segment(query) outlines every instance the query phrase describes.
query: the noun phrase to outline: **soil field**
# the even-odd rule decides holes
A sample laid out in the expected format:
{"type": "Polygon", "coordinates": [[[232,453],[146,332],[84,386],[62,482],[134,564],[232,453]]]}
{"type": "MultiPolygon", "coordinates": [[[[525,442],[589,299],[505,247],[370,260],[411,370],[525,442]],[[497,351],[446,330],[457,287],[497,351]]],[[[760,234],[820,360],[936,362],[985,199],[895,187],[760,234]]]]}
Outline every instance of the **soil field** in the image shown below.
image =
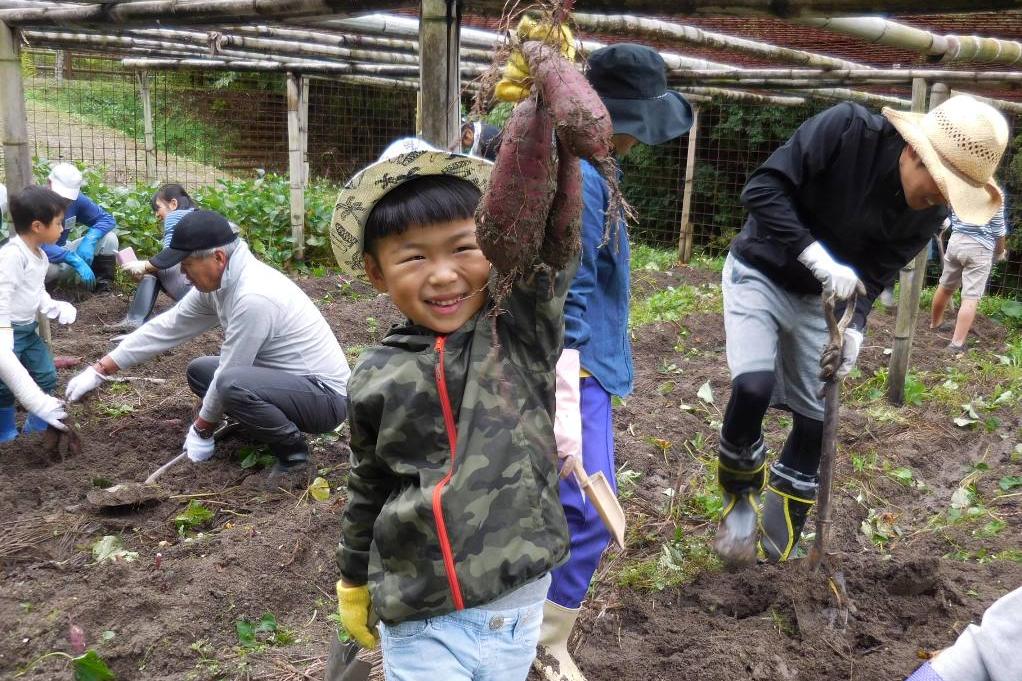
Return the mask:
{"type": "MultiPolygon", "coordinates": [[[[940,352],[949,338],[921,327],[913,358],[912,406],[888,408],[875,370],[886,366],[893,316],[880,310],[873,315],[861,363],[863,375],[846,384],[834,496],[833,552],[826,575],[807,575],[803,561],[724,572],[707,548],[716,513],[712,463],[728,387],[717,273],[687,269],[636,273],[636,301],[671,286],[692,295],[687,309],[634,329],[636,392],[615,407],[618,483],[629,520],[628,549],[607,551],[571,646],[589,680],[902,680],[928,651],[946,646],[998,596],[1022,584],[1019,510],[1022,466],[1019,462],[1021,371],[1005,353],[1005,331],[986,319],[977,323],[979,349],[955,360],[940,352]]],[[[195,404],[183,375],[191,358],[216,352],[221,337],[212,332],[146,364],[123,372],[130,380],[108,384],[72,412],[85,441],[79,456],[49,462],[31,436],[0,447],[0,622],[0,678],[9,679],[48,652],[69,650],[69,625],[82,627],[87,641],[122,680],[320,679],[333,626],[335,558],[348,457],[346,429],[313,440],[317,464],[332,490],[325,502],[304,493],[264,492],[257,450],[240,435],[219,443],[214,459],[203,465],[181,464],[162,479],[173,497],[153,505],[114,512],[91,508],[86,492],[115,482],[140,480],[178,453],[195,404]],[[97,560],[92,547],[105,536],[116,536],[135,559],[97,560]],[[205,521],[185,512],[190,503],[212,512],[205,521]]],[[[321,308],[352,360],[397,318],[387,299],[332,277],[298,279],[321,308]]],[[[93,360],[111,348],[108,324],[123,316],[128,302],[124,294],[100,294],[80,301],[78,324],[53,330],[56,353],[93,360]]],[[[37,661],[22,679],[70,679],[66,658],[54,656],[37,661]]],[[[766,437],[772,450],[779,450],[789,420],[780,412],[768,416],[766,437]]],[[[74,369],[60,371],[60,390],[74,373],[74,369]]]]}

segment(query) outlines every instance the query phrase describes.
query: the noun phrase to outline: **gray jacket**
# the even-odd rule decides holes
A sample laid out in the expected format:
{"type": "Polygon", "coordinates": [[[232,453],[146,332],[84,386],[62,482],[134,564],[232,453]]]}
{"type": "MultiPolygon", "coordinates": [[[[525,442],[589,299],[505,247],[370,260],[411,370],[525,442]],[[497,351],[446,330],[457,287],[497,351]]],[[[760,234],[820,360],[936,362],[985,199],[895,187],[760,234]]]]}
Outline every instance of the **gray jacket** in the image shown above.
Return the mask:
{"type": "Polygon", "coordinates": [[[224,330],[225,339],[220,351],[220,362],[202,404],[200,417],[210,422],[218,422],[222,416],[222,400],[216,385],[219,374],[226,367],[255,366],[276,369],[303,376],[312,376],[341,395],[345,395],[350,369],[342,349],[321,313],[301,289],[283,274],[254,258],[244,242],[239,241],[237,249],[231,254],[218,291],[204,294],[192,288],[174,307],[154,318],[126,337],[109,355],[121,369],[136,365],[201,334],[219,324],[224,330]]]}

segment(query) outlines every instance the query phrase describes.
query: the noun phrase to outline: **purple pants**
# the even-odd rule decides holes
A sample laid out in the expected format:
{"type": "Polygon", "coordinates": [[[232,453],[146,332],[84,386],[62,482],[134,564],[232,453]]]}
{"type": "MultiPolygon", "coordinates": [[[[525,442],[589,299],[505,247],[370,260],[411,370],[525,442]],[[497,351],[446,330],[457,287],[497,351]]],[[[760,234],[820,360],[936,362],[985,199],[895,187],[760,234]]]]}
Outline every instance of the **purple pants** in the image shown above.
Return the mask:
{"type": "MultiPolygon", "coordinates": [[[[612,538],[588,497],[584,502],[577,482],[572,476],[561,481],[559,491],[570,534],[570,556],[568,562],[553,571],[551,584],[547,598],[561,606],[574,609],[579,607],[587,592],[591,579],[599,564],[601,556],[612,538]]],[[[583,464],[588,476],[602,471],[616,492],[613,433],[611,414],[611,396],[594,377],[584,377],[580,383],[580,405],[582,429],[582,446],[583,464]]]]}

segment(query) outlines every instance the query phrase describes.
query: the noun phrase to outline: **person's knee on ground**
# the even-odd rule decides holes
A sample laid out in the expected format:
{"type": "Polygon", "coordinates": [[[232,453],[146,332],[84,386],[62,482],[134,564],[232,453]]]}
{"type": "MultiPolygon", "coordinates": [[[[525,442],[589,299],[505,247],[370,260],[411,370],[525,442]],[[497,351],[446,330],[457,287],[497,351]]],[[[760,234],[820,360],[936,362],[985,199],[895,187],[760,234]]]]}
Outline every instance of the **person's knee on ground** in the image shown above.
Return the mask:
{"type": "Polygon", "coordinates": [[[786,560],[792,555],[796,548],[808,515],[816,499],[818,488],[818,471],[822,448],[823,422],[794,413],[792,430],[787,439],[779,460],[771,466],[762,506],[762,524],[761,546],[767,558],[772,561],[786,560]]]}

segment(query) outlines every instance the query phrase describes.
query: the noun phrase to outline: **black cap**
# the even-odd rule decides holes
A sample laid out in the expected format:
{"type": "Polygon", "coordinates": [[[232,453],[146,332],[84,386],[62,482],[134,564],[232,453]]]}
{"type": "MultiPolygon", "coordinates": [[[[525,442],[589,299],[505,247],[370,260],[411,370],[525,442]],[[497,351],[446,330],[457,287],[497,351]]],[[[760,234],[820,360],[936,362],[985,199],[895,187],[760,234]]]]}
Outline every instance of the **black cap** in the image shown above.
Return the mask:
{"type": "Polygon", "coordinates": [[[194,252],[226,245],[234,241],[237,237],[228,220],[216,212],[208,210],[192,210],[179,220],[175,228],[169,246],[148,261],[157,269],[167,269],[179,263],[194,252]]]}
{"type": "Polygon", "coordinates": [[[667,88],[666,65],[659,53],[646,46],[628,43],[621,43],[595,50],[588,58],[587,78],[609,111],[615,133],[629,134],[644,144],[655,145],[679,137],[692,127],[693,117],[691,106],[681,94],[667,88]]]}

